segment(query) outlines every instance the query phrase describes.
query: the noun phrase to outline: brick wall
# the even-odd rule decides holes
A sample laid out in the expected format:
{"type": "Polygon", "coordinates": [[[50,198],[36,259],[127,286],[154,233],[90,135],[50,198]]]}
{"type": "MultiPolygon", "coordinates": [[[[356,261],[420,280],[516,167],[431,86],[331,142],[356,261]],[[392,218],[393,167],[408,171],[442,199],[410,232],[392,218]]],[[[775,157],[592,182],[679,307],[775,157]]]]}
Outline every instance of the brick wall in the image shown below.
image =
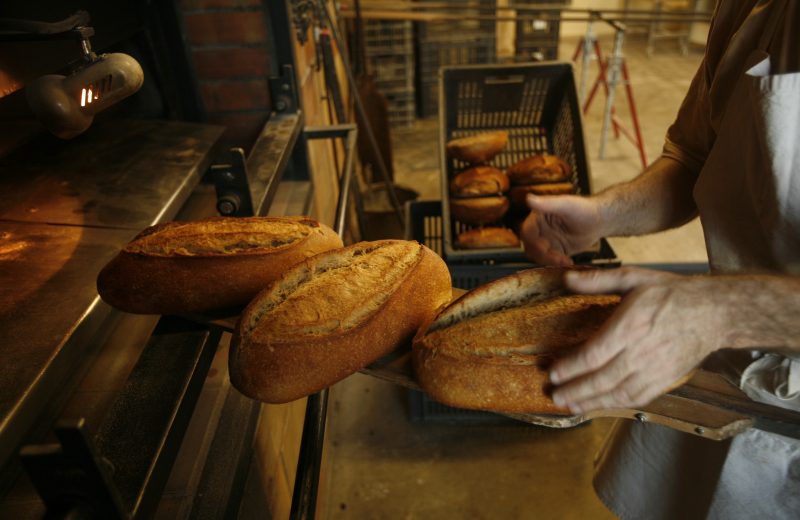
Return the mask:
{"type": "Polygon", "coordinates": [[[208,123],[224,125],[227,129],[223,137],[223,144],[227,146],[238,146],[249,150],[269,116],[271,105],[268,83],[270,72],[270,58],[268,48],[267,20],[262,0],[177,0],[182,13],[187,39],[208,123]]]}

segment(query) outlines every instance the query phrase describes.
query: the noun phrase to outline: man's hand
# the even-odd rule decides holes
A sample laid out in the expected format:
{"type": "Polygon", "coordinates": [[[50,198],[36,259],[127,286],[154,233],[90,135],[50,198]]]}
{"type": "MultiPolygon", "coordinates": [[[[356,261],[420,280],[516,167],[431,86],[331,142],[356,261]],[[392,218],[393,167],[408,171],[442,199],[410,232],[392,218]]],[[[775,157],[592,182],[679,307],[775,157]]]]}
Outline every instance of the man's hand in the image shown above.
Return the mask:
{"type": "Polygon", "coordinates": [[[721,307],[715,299],[720,289],[711,276],[685,276],[634,268],[567,273],[566,284],[571,291],[584,294],[620,293],[625,295],[617,310],[596,335],[571,354],[555,362],[549,375],[556,386],[553,397],[556,404],[568,407],[572,413],[583,413],[594,409],[637,407],[646,404],[675,385],[682,378],[701,363],[706,356],[721,346],[726,333],[721,307]]]}
{"type": "Polygon", "coordinates": [[[600,238],[602,221],[597,202],[591,198],[570,195],[558,196],[541,196],[529,195],[527,201],[532,211],[523,223],[521,230],[521,238],[527,255],[530,260],[538,264],[567,266],[573,264],[570,255],[586,250],[600,238]]]}

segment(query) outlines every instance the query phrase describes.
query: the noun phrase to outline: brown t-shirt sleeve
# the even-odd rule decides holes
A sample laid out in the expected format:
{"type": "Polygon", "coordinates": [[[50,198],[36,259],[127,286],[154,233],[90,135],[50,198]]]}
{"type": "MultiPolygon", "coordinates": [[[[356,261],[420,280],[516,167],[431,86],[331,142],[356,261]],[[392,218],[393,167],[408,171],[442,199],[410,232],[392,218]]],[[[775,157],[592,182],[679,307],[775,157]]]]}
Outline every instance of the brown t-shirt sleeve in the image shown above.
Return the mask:
{"type": "Polygon", "coordinates": [[[673,159],[681,163],[696,175],[700,172],[713,144],[714,134],[711,125],[706,67],[704,59],[696,74],[682,103],[675,120],[667,132],[662,155],[673,159]]]}

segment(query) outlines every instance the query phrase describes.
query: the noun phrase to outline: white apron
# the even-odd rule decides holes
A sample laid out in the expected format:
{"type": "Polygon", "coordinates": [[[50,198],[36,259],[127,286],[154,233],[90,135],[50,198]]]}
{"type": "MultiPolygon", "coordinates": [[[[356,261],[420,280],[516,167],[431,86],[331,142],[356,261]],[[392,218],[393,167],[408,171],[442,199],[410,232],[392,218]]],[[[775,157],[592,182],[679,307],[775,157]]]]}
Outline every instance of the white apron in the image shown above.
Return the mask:
{"type": "MultiPolygon", "coordinates": [[[[800,274],[800,72],[771,75],[767,43],[763,40],[746,64],[746,73],[738,79],[712,148],[695,186],[695,196],[703,226],[712,269],[720,272],[767,271],[800,274]]],[[[678,432],[657,425],[618,421],[596,461],[595,488],[601,500],[622,519],[686,519],[699,518],[730,519],[800,519],[800,441],[752,429],[726,442],[716,442],[678,432]]],[[[800,361],[769,355],[759,359],[745,369],[741,382],[742,389],[755,400],[800,410],[800,361]]],[[[776,9],[770,23],[780,23],[780,9],[776,9]]]]}

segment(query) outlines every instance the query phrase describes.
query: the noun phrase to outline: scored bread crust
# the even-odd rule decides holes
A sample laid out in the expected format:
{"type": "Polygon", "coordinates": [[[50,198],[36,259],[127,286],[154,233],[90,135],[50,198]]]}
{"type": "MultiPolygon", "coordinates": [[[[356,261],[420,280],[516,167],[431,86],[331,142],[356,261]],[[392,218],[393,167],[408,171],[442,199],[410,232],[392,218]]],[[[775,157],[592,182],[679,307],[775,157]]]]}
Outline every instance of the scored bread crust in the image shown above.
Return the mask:
{"type": "Polygon", "coordinates": [[[446,151],[448,155],[466,162],[473,164],[481,164],[489,161],[504,149],[508,141],[508,131],[491,131],[477,134],[465,137],[453,139],[446,143],[446,151]]]}
{"type": "Polygon", "coordinates": [[[516,163],[508,168],[507,174],[512,185],[524,185],[546,183],[555,183],[567,181],[572,177],[572,171],[569,165],[563,160],[560,157],[548,154],[539,154],[524,159],[516,163]]]}
{"type": "Polygon", "coordinates": [[[566,414],[568,410],[556,406],[548,394],[549,379],[547,371],[551,361],[567,350],[580,344],[601,326],[620,301],[616,295],[568,295],[563,285],[564,268],[539,268],[520,272],[481,286],[467,293],[444,309],[418,332],[413,341],[412,361],[418,384],[435,400],[454,407],[512,413],[566,414]],[[532,306],[524,308],[525,301],[532,306]]]}
{"type": "MultiPolygon", "coordinates": [[[[252,398],[271,403],[284,403],[312,394],[337,382],[409,342],[417,330],[451,299],[450,273],[443,260],[431,250],[413,241],[383,240],[374,242],[362,242],[340,250],[323,253],[296,266],[258,295],[242,314],[230,351],[229,366],[231,381],[240,392],[252,398]],[[414,261],[404,267],[395,262],[392,269],[404,269],[377,308],[365,314],[358,307],[346,308],[346,313],[360,316],[349,328],[337,327],[317,333],[306,332],[298,325],[296,335],[270,332],[266,327],[259,329],[258,324],[264,319],[268,325],[270,316],[295,290],[298,283],[307,283],[331,265],[345,267],[357,257],[372,254],[380,248],[402,244],[403,252],[413,247],[414,261]]],[[[330,322],[329,316],[342,316],[341,303],[336,300],[341,291],[354,292],[368,302],[372,288],[363,284],[357,273],[352,273],[326,287],[314,287],[321,293],[316,301],[328,301],[324,305],[303,309],[305,302],[301,295],[292,303],[301,315],[316,312],[320,323],[330,322]]],[[[290,330],[291,322],[277,328],[290,330]]]]}
{"type": "Polygon", "coordinates": [[[469,197],[501,194],[508,191],[510,187],[510,183],[506,174],[499,169],[489,166],[476,166],[463,171],[455,176],[450,183],[450,187],[451,195],[458,197],[469,197]]]}
{"type": "Polygon", "coordinates": [[[214,217],[197,221],[163,223],[143,230],[101,270],[97,280],[97,289],[104,301],[123,311],[140,314],[180,314],[211,311],[245,305],[261,290],[291,266],[318,253],[343,246],[342,241],[332,229],[308,217],[214,217]]]}

